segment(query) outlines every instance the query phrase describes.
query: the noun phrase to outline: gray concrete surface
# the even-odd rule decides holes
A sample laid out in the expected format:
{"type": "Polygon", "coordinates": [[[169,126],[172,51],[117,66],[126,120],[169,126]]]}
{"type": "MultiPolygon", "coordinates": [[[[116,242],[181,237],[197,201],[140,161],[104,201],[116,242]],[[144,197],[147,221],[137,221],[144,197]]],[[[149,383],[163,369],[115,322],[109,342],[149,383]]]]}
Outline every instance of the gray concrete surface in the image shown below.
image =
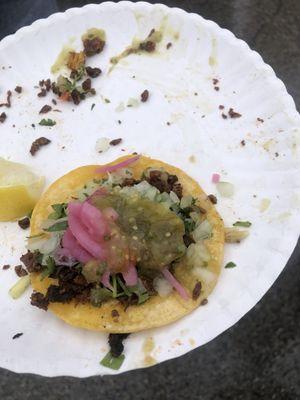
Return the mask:
{"type": "MultiPolygon", "coordinates": [[[[157,399],[204,400],[250,400],[263,399],[300,400],[300,336],[299,332],[300,312],[300,243],[281,276],[258,305],[235,326],[210,343],[178,359],[144,370],[140,370],[115,377],[95,377],[82,380],[70,378],[58,378],[50,379],[29,375],[17,375],[5,370],[0,370],[0,399],[6,400],[103,399],[108,400],[125,399],[153,400],[157,399]]],[[[264,60],[274,68],[277,74],[286,84],[289,92],[294,98],[299,109],[300,103],[300,0],[190,0],[182,1],[164,1],[170,6],[177,6],[211,19],[234,32],[237,36],[245,40],[263,56],[264,60]]],[[[37,19],[72,6],[79,6],[89,2],[78,0],[0,0],[0,38],[37,19]]]]}

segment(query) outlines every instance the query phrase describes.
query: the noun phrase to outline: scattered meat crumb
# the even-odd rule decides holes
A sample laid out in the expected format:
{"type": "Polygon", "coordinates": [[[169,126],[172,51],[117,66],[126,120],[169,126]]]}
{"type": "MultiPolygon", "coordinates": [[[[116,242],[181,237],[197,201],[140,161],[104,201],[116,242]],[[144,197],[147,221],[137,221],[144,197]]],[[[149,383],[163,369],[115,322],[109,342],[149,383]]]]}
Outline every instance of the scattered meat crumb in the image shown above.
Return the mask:
{"type": "Polygon", "coordinates": [[[213,78],[212,81],[213,81],[213,85],[217,85],[219,82],[219,80],[215,78],[213,78]]]}
{"type": "Polygon", "coordinates": [[[224,113],[221,114],[223,119],[227,119],[228,118],[226,114],[224,113]]]}
{"type": "Polygon", "coordinates": [[[22,336],[24,334],[22,333],[19,333],[15,334],[12,338],[12,339],[16,339],[22,336]]]}
{"type": "Polygon", "coordinates": [[[82,89],[85,91],[89,91],[91,88],[91,79],[89,78],[87,79],[84,81],[83,81],[82,85],[82,89]]]}
{"type": "Polygon", "coordinates": [[[203,299],[201,302],[202,307],[203,306],[207,304],[208,302],[208,300],[207,299],[203,299]]]}
{"type": "Polygon", "coordinates": [[[219,109],[222,110],[225,108],[224,105],[219,105],[219,109]]]}
{"type": "Polygon", "coordinates": [[[6,265],[3,265],[2,269],[4,270],[8,270],[10,267],[10,265],[8,264],[4,264],[6,265]]]}
{"type": "Polygon", "coordinates": [[[46,89],[42,88],[41,91],[36,95],[39,97],[44,97],[48,94],[47,93],[46,89]]]}
{"type": "Polygon", "coordinates": [[[202,286],[201,282],[197,282],[195,285],[195,286],[192,293],[192,298],[193,300],[197,300],[199,298],[201,291],[202,286]]]}
{"type": "Polygon", "coordinates": [[[214,86],[214,90],[219,91],[220,88],[218,86],[214,86]]]}
{"type": "Polygon", "coordinates": [[[6,106],[4,107],[10,108],[11,106],[11,100],[12,92],[9,90],[8,89],[6,96],[7,96],[6,98],[6,102],[2,103],[0,103],[0,107],[6,106]]]}
{"type": "Polygon", "coordinates": [[[14,90],[16,91],[14,92],[20,93],[18,94],[22,93],[22,87],[20,86],[16,86],[14,90]]]}
{"type": "Polygon", "coordinates": [[[35,306],[46,311],[47,311],[49,303],[49,301],[42,293],[38,292],[33,292],[31,296],[31,305],[35,306]]]}
{"type": "Polygon", "coordinates": [[[194,92],[194,96],[198,96],[198,93],[196,92],[194,92]]]}
{"type": "Polygon", "coordinates": [[[3,111],[0,115],[0,123],[4,123],[7,117],[6,113],[4,112],[3,111]]]}
{"type": "Polygon", "coordinates": [[[16,265],[14,269],[17,276],[20,277],[26,276],[28,273],[25,268],[22,267],[22,265],[16,265]]]}
{"type": "Polygon", "coordinates": [[[172,47],[172,43],[171,42],[167,43],[166,48],[166,49],[170,49],[172,47]]]}
{"type": "Polygon", "coordinates": [[[279,153],[277,152],[275,152],[275,157],[278,157],[279,155],[279,153]]]}
{"type": "Polygon", "coordinates": [[[142,102],[146,102],[148,100],[149,96],[149,92],[148,90],[144,90],[141,95],[141,100],[142,102]]]}
{"type": "Polygon", "coordinates": [[[208,199],[210,200],[212,204],[217,204],[217,200],[216,196],[213,195],[213,194],[209,194],[211,195],[208,195],[208,199]]]}
{"type": "Polygon", "coordinates": [[[122,138],[117,138],[119,139],[115,139],[111,140],[109,144],[113,146],[115,146],[121,143],[122,142],[122,138]]]}
{"type": "Polygon", "coordinates": [[[121,124],[123,122],[120,120],[118,120],[118,124],[121,124]]]}
{"type": "Polygon", "coordinates": [[[25,230],[25,229],[29,228],[30,224],[30,219],[27,217],[24,218],[18,221],[18,224],[20,228],[25,230]]]}
{"type": "Polygon", "coordinates": [[[30,125],[34,128],[35,128],[35,124],[33,123],[30,125]]]}
{"type": "Polygon", "coordinates": [[[52,141],[44,137],[41,137],[37,139],[32,143],[30,150],[31,155],[34,156],[39,149],[43,146],[48,145],[52,141]]]}
{"type": "Polygon", "coordinates": [[[44,105],[39,112],[39,114],[45,114],[51,111],[52,109],[53,108],[49,105],[44,105]]]}
{"type": "Polygon", "coordinates": [[[52,99],[52,103],[55,105],[57,105],[57,101],[54,99],[52,99]]]}
{"type": "Polygon", "coordinates": [[[88,55],[88,57],[101,53],[105,45],[105,41],[101,40],[99,37],[95,37],[91,39],[86,39],[83,41],[84,51],[87,57],[88,55]]]}
{"type": "Polygon", "coordinates": [[[264,123],[264,120],[263,119],[258,117],[257,120],[259,122],[264,123]]]}
{"type": "Polygon", "coordinates": [[[94,78],[98,77],[102,72],[100,68],[96,68],[95,66],[95,68],[88,66],[86,68],[86,72],[89,77],[94,78]]]}
{"type": "Polygon", "coordinates": [[[166,124],[169,126],[172,124],[168,121],[166,124]]]}
{"type": "Polygon", "coordinates": [[[148,41],[140,43],[139,48],[141,50],[143,50],[147,52],[154,52],[156,47],[156,43],[150,40],[148,40],[148,41]]]}
{"type": "Polygon", "coordinates": [[[242,116],[240,113],[234,111],[233,108],[230,108],[228,112],[228,114],[230,117],[231,118],[238,118],[242,116]]]}

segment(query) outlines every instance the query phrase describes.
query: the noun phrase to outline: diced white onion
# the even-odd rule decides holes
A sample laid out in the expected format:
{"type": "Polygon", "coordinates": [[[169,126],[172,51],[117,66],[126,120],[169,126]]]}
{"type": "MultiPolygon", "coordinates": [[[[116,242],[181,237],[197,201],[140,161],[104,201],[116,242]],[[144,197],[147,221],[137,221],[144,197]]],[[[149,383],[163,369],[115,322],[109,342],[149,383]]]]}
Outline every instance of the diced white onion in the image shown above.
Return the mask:
{"type": "Polygon", "coordinates": [[[153,281],[153,286],[154,288],[161,297],[165,297],[169,295],[172,291],[173,289],[171,285],[165,278],[161,277],[156,277],[153,281]]]}
{"type": "Polygon", "coordinates": [[[197,242],[199,243],[192,243],[188,248],[186,254],[187,259],[188,263],[191,267],[203,267],[210,259],[210,254],[206,247],[202,242],[197,242]]]}
{"type": "Polygon", "coordinates": [[[204,281],[206,285],[210,285],[212,283],[216,280],[216,274],[209,270],[209,269],[201,267],[194,267],[192,271],[193,275],[197,278],[202,282],[204,283],[204,281]]]}
{"type": "Polygon", "coordinates": [[[121,112],[125,110],[125,106],[123,102],[119,103],[120,104],[116,107],[115,111],[117,112],[121,112]]]}
{"type": "Polygon", "coordinates": [[[134,107],[134,108],[139,106],[140,105],[140,101],[138,99],[134,98],[129,98],[128,102],[127,103],[127,107],[134,107]]]}
{"type": "Polygon", "coordinates": [[[212,229],[212,227],[208,220],[206,219],[198,225],[196,229],[192,232],[192,236],[193,238],[196,242],[207,239],[207,238],[211,237],[212,229]]]}
{"type": "Polygon", "coordinates": [[[216,187],[221,196],[226,197],[232,197],[234,193],[234,185],[228,182],[222,182],[221,181],[216,184],[216,187]]]}
{"type": "Polygon", "coordinates": [[[105,137],[100,137],[96,142],[95,148],[97,152],[102,153],[106,152],[109,148],[110,144],[110,139],[105,137]]]}
{"type": "Polygon", "coordinates": [[[192,204],[192,199],[193,199],[191,195],[186,195],[188,196],[183,196],[180,202],[180,207],[182,208],[186,208],[191,206],[192,204]]]}
{"type": "Polygon", "coordinates": [[[175,194],[172,190],[169,195],[172,202],[177,204],[178,202],[179,204],[180,200],[176,194],[176,192],[175,194]]]}
{"type": "Polygon", "coordinates": [[[29,238],[28,241],[27,245],[27,249],[33,252],[37,250],[38,250],[43,254],[49,254],[53,252],[58,246],[59,245],[60,237],[58,234],[52,234],[49,238],[41,237],[33,238],[29,238]]]}

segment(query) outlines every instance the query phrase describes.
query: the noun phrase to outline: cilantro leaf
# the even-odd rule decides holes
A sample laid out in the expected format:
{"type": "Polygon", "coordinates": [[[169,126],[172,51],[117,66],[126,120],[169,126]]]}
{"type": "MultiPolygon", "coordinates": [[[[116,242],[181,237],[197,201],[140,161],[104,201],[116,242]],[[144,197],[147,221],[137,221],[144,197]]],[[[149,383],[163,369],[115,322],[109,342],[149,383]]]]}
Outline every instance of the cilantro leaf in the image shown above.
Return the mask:
{"type": "Polygon", "coordinates": [[[49,256],[46,261],[46,266],[44,270],[42,271],[41,276],[41,280],[43,280],[47,277],[51,275],[55,270],[55,268],[56,266],[53,258],[49,256]]]}
{"type": "Polygon", "coordinates": [[[117,357],[114,357],[111,353],[111,351],[109,351],[106,355],[100,362],[101,365],[108,368],[115,370],[119,370],[119,369],[123,363],[125,358],[125,357],[124,353],[117,357]]]}
{"type": "Polygon", "coordinates": [[[68,221],[62,221],[54,224],[48,228],[46,229],[44,229],[44,231],[49,232],[54,232],[66,230],[68,227],[68,221]]]}
{"type": "Polygon", "coordinates": [[[55,121],[51,119],[42,119],[39,123],[39,125],[44,126],[51,126],[49,127],[56,125],[56,121],[55,121]]]}
{"type": "Polygon", "coordinates": [[[225,266],[225,268],[232,268],[236,267],[236,264],[233,262],[228,262],[225,266]]]}
{"type": "Polygon", "coordinates": [[[253,224],[251,222],[247,221],[236,221],[233,225],[233,226],[244,227],[249,227],[253,224]]]}

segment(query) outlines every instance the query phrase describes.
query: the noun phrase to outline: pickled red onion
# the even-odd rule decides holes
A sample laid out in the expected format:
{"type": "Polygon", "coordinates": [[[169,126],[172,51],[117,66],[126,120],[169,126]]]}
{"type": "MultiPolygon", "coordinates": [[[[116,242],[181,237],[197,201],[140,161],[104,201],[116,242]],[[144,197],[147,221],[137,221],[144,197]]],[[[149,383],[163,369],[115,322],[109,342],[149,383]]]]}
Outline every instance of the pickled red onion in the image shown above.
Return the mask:
{"type": "Polygon", "coordinates": [[[220,180],[220,175],[216,173],[213,173],[212,176],[212,183],[218,183],[220,180]]]}
{"type": "Polygon", "coordinates": [[[101,279],[101,283],[106,287],[112,290],[113,289],[112,285],[111,285],[109,280],[110,278],[110,272],[108,268],[104,271],[104,272],[101,279]]]}
{"type": "Polygon", "coordinates": [[[81,221],[85,226],[88,230],[89,234],[98,241],[101,241],[103,238],[103,236],[109,233],[108,229],[108,225],[101,211],[97,208],[87,202],[84,202],[81,207],[81,211],[80,216],[81,221]]]}
{"type": "Polygon", "coordinates": [[[62,240],[63,249],[61,250],[68,250],[71,256],[73,257],[80,262],[85,263],[93,259],[93,256],[86,251],[78,242],[71,232],[70,228],[68,228],[64,234],[62,240]]]}
{"type": "Polygon", "coordinates": [[[75,237],[81,246],[97,260],[103,260],[105,257],[105,251],[102,246],[98,243],[92,238],[90,237],[89,233],[81,221],[80,218],[81,204],[73,202],[68,204],[68,209],[69,213],[68,218],[69,227],[72,233],[75,237]]]}
{"type": "Polygon", "coordinates": [[[130,264],[128,269],[127,270],[127,271],[122,272],[122,275],[124,279],[127,286],[134,286],[136,285],[138,281],[138,277],[136,268],[134,264],[130,264]]]}
{"type": "Polygon", "coordinates": [[[172,286],[179,294],[184,300],[188,300],[189,298],[189,296],[185,289],[175,278],[167,268],[163,268],[162,273],[167,280],[172,286]]]}
{"type": "Polygon", "coordinates": [[[112,165],[108,165],[100,166],[100,167],[96,169],[96,173],[101,173],[112,172],[122,168],[124,168],[136,161],[140,158],[140,155],[136,155],[136,156],[125,160],[119,163],[112,165]]]}

